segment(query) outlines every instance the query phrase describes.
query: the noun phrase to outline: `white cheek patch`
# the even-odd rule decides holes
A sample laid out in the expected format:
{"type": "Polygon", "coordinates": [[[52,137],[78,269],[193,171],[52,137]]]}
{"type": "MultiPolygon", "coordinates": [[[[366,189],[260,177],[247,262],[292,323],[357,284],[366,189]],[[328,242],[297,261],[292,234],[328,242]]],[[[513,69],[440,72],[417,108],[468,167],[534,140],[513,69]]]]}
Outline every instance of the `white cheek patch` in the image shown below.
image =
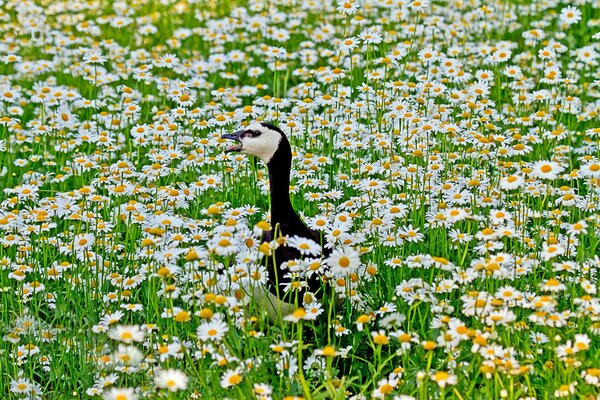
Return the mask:
{"type": "Polygon", "coordinates": [[[257,137],[251,137],[247,136],[242,139],[242,151],[243,153],[255,156],[261,159],[266,164],[269,162],[277,150],[281,140],[281,134],[270,129],[261,128],[261,135],[257,137]]]}

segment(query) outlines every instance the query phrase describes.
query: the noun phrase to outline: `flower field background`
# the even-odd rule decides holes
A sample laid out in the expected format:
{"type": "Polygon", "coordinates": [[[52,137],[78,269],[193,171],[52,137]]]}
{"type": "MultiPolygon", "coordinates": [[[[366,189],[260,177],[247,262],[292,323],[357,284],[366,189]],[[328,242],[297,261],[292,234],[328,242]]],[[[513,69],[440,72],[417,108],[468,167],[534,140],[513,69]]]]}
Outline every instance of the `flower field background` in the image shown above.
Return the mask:
{"type": "Polygon", "coordinates": [[[600,34],[599,1],[431,1],[375,0],[330,2],[312,0],[232,1],[35,1],[0,0],[0,397],[11,399],[235,399],[324,398],[591,399],[600,394],[600,300],[598,296],[600,197],[600,34]],[[286,133],[293,146],[292,203],[312,229],[319,230],[336,256],[322,259],[309,255],[287,266],[300,286],[308,273],[321,275],[343,301],[341,306],[327,298],[303,304],[290,316],[272,322],[247,293],[266,280],[265,260],[277,243],[260,243],[261,233],[269,227],[268,175],[262,163],[244,155],[227,153],[221,136],[257,119],[276,124],[286,133]]]}

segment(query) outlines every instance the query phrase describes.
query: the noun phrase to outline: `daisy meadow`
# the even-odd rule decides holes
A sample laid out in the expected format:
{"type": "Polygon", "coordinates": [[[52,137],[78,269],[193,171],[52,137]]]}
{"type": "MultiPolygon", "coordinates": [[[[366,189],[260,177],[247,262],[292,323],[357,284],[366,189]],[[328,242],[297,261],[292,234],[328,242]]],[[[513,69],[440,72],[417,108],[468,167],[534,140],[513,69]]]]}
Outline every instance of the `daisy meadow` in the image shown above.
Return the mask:
{"type": "Polygon", "coordinates": [[[223,0],[28,1],[5,0],[0,8],[0,289],[1,302],[0,397],[19,400],[76,398],[97,400],[229,398],[286,399],[489,399],[596,398],[600,379],[600,299],[598,295],[600,199],[600,13],[597,1],[533,1],[223,0]]]}

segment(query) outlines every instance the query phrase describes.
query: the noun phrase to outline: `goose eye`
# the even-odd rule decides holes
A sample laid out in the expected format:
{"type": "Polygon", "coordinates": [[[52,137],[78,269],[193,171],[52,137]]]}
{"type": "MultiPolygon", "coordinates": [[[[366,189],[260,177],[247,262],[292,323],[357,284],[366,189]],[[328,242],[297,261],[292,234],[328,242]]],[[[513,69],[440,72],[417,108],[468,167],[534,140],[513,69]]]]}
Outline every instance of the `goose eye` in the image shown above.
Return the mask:
{"type": "Polygon", "coordinates": [[[251,130],[253,131],[248,131],[248,136],[252,137],[252,138],[260,136],[261,133],[258,131],[251,130]]]}

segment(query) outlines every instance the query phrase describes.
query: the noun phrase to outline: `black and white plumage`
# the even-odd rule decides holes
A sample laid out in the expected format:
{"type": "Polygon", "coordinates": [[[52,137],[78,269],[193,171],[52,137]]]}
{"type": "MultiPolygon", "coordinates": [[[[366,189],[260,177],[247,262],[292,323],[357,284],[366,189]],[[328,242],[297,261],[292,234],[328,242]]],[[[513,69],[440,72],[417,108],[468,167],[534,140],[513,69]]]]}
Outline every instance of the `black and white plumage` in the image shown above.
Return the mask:
{"type": "MultiPolygon", "coordinates": [[[[292,205],[289,191],[292,156],[291,147],[286,135],[276,126],[265,123],[254,123],[244,129],[231,134],[222,135],[223,139],[236,140],[238,144],[226,148],[227,153],[233,151],[255,156],[262,160],[267,166],[270,180],[271,220],[272,230],[263,234],[263,241],[269,242],[282,236],[307,238],[317,243],[321,243],[321,238],[319,233],[308,228],[297,214],[292,205]]],[[[267,311],[272,320],[291,313],[301,305],[305,290],[294,290],[284,294],[282,286],[291,281],[281,267],[282,263],[292,260],[298,260],[303,257],[297,249],[284,245],[278,247],[274,252],[274,257],[269,257],[267,263],[269,275],[267,288],[255,288],[253,295],[259,306],[267,311]]],[[[320,277],[314,274],[306,280],[309,286],[305,289],[314,294],[318,294],[322,289],[323,285],[320,277]]],[[[323,252],[326,257],[331,250],[323,248],[323,252]]]]}

